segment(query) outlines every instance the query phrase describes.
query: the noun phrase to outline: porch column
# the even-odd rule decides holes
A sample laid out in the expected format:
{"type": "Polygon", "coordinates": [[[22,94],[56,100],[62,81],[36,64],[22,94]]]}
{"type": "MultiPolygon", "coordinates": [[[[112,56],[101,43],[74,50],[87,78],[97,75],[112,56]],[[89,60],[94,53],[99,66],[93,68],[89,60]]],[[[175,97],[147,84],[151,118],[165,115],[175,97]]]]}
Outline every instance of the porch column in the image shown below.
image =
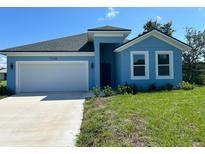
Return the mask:
{"type": "Polygon", "coordinates": [[[95,71],[95,85],[96,87],[100,87],[100,46],[99,48],[100,44],[98,41],[94,41],[95,56],[95,67],[94,65],[95,71]]]}

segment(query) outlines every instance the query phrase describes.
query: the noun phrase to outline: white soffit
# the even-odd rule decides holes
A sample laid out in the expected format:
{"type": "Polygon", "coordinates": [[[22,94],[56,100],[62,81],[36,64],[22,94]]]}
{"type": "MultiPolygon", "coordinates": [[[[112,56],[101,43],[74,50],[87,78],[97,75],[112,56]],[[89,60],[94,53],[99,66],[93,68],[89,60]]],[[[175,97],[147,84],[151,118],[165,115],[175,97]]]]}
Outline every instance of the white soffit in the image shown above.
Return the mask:
{"type": "Polygon", "coordinates": [[[95,56],[95,53],[93,52],[0,52],[0,54],[2,54],[8,56],[95,56]]]}
{"type": "Polygon", "coordinates": [[[130,31],[88,31],[88,39],[89,41],[93,41],[93,38],[94,36],[99,37],[127,37],[130,33],[130,31]]]}

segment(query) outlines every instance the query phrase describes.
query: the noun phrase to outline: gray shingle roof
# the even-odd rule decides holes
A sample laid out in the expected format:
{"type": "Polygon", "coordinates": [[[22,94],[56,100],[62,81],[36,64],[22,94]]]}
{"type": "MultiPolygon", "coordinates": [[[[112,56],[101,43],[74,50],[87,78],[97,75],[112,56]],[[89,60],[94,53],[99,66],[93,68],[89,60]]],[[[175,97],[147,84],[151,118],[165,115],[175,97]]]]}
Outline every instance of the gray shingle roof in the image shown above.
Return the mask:
{"type": "Polygon", "coordinates": [[[105,26],[101,27],[95,27],[97,28],[88,29],[88,31],[131,31],[131,29],[127,29],[118,27],[108,26],[105,26]]]}
{"type": "Polygon", "coordinates": [[[47,52],[45,51],[54,52],[78,52],[76,51],[81,52],[93,52],[94,50],[93,43],[88,41],[87,33],[82,33],[82,34],[65,37],[51,40],[45,41],[27,45],[20,46],[3,50],[1,51],[5,51],[7,52],[11,51],[16,52],[14,51],[22,52],[26,52],[24,51],[31,52],[35,51],[38,52],[47,52]]]}

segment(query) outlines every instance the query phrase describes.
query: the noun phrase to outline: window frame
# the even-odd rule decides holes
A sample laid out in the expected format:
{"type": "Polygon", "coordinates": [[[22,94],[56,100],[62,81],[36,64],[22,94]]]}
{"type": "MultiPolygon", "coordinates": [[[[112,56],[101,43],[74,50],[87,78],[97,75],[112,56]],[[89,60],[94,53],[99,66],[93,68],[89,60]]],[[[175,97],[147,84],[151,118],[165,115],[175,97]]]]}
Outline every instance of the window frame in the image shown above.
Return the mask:
{"type": "Polygon", "coordinates": [[[156,63],[155,68],[156,66],[155,70],[156,74],[156,79],[174,79],[174,74],[173,59],[173,51],[156,51],[155,54],[155,61],[156,63]],[[158,64],[158,55],[164,55],[162,54],[167,55],[168,53],[169,57],[169,75],[165,76],[164,75],[160,75],[158,74],[159,70],[159,66],[162,65],[168,65],[166,64],[158,64]]]}
{"type": "Polygon", "coordinates": [[[131,80],[142,80],[149,79],[149,55],[148,51],[131,51],[130,54],[130,62],[131,70],[130,68],[131,72],[131,80]],[[144,63],[145,69],[145,76],[134,76],[134,66],[133,61],[134,55],[144,55],[145,59],[145,65],[144,63]]]}

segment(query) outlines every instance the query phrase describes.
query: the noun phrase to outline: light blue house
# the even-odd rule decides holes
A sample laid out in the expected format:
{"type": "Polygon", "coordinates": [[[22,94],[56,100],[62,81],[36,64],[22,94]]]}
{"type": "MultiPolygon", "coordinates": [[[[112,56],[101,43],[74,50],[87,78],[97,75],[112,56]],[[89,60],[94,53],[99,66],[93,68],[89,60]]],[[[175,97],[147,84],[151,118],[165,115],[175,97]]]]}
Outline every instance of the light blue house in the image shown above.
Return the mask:
{"type": "Polygon", "coordinates": [[[52,40],[2,50],[1,53],[7,55],[7,64],[8,74],[7,78],[8,82],[8,88],[16,93],[25,92],[79,91],[87,91],[96,86],[102,86],[110,85],[113,87],[127,83],[130,84],[134,84],[139,87],[146,89],[150,84],[154,84],[160,86],[167,84],[178,85],[182,80],[182,52],[191,49],[190,46],[172,37],[168,36],[157,30],[153,30],[143,34],[131,40],[127,40],[126,37],[130,34],[131,30],[117,27],[107,26],[89,29],[86,33],[52,40]]]}

